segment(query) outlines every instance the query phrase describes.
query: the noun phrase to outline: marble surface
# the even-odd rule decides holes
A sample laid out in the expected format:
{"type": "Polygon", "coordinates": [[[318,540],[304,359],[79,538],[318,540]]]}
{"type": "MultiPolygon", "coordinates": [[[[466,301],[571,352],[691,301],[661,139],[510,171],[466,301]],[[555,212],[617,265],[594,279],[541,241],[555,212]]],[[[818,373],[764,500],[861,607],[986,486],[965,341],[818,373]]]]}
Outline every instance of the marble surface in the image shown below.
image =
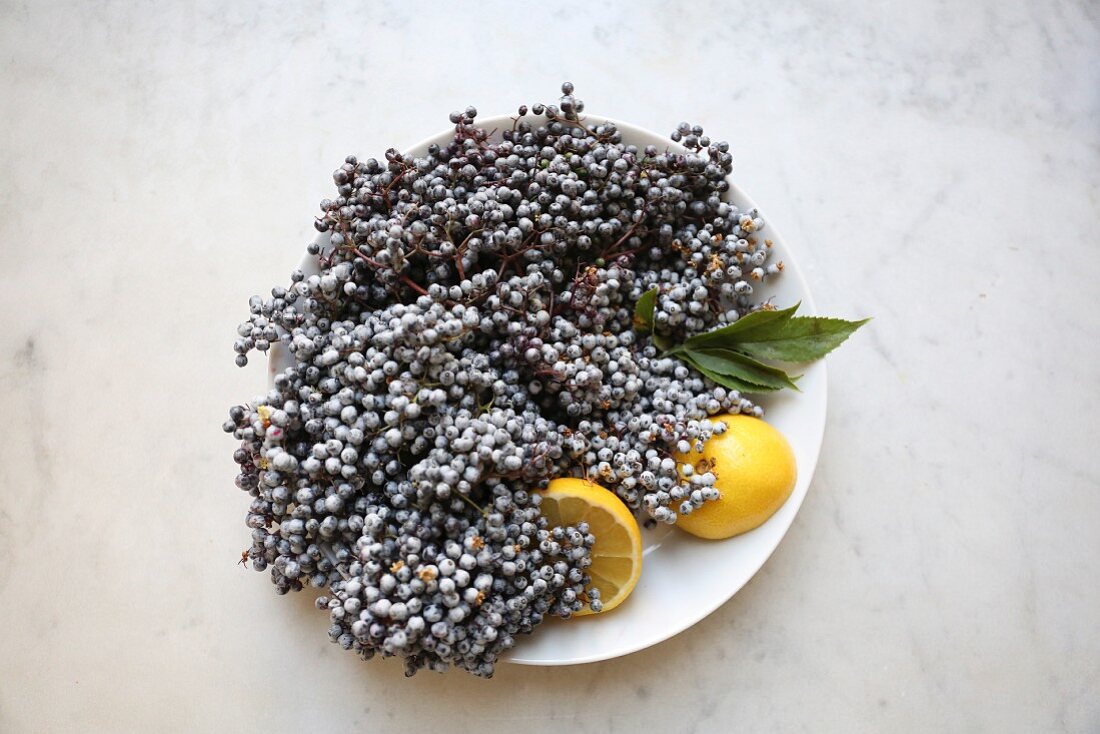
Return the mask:
{"type": "Polygon", "coordinates": [[[519,3],[485,2],[455,10],[418,3],[229,3],[17,2],[0,2],[0,483],[0,732],[351,729],[497,731],[1098,731],[1100,726],[1100,475],[1095,456],[1100,392],[1100,312],[1094,302],[1100,262],[1100,9],[1096,2],[778,2],[765,9],[716,2],[562,3],[540,9],[519,3]],[[552,96],[567,77],[591,110],[666,131],[684,116],[733,142],[738,179],[799,254],[822,312],[877,320],[831,359],[830,414],[822,459],[810,493],[789,535],[759,575],[721,610],[673,640],[623,659],[571,668],[502,667],[490,683],[455,674],[404,679],[397,664],[363,664],[330,644],[307,598],[277,599],[264,579],[235,565],[247,537],[227,439],[219,429],[227,405],[257,393],[263,366],[234,369],[230,344],[249,295],[283,280],[310,235],[310,217],[341,157],[411,143],[445,126],[447,111],[474,102],[486,115],[552,96]]]}

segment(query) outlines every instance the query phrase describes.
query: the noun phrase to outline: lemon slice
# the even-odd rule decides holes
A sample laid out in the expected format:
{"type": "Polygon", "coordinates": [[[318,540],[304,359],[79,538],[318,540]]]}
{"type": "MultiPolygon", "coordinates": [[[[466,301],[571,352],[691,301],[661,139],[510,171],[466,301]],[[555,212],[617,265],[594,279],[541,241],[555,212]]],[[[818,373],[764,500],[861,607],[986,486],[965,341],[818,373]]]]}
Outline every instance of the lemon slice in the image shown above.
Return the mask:
{"type": "MultiPolygon", "coordinates": [[[[613,492],[589,481],[573,478],[560,478],[551,481],[542,493],[541,510],[550,527],[575,525],[585,521],[596,538],[592,551],[592,566],[586,571],[592,580],[591,586],[599,589],[603,606],[602,613],[613,609],[623,602],[635,587],[641,573],[642,559],[641,535],[635,518],[626,506],[613,492]]],[[[586,606],[573,616],[593,614],[586,606]]]]}

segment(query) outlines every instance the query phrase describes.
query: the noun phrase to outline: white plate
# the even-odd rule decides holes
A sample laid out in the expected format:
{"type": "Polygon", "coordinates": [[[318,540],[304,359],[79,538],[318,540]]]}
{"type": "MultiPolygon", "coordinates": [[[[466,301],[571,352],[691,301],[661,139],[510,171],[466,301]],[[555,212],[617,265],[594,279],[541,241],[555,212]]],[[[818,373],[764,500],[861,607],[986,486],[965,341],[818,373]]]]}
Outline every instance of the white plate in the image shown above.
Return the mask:
{"type": "MultiPolygon", "coordinates": [[[[822,442],[826,416],[826,368],[823,360],[806,367],[799,383],[802,392],[785,391],[758,400],[766,409],[765,419],[787,436],[797,458],[798,480],[790,498],[765,524],[750,532],[728,540],[705,541],[664,525],[643,531],[644,559],[642,577],[629,599],[612,612],[565,621],[553,620],[541,625],[533,635],[520,637],[506,661],[528,665],[563,665],[593,662],[625,655],[659,643],[698,622],[731,598],[764,564],[788,530],[808,490],[822,442]]],[[[783,274],[753,295],[760,298],[771,297],[776,305],[784,307],[801,300],[800,314],[816,315],[810,291],[792,253],[765,214],[765,235],[775,243],[771,261],[783,260],[785,267],[783,274]]],[[[650,144],[683,152],[682,148],[667,138],[627,123],[586,114],[587,122],[613,122],[622,132],[624,141],[643,147],[650,144]]],[[[425,155],[429,144],[445,145],[453,136],[453,127],[423,141],[405,151],[411,155],[425,155]]],[[[744,211],[757,206],[732,180],[728,200],[744,211]]],[[[290,364],[285,350],[278,344],[271,352],[270,375],[290,364]]],[[[510,115],[477,120],[479,125],[491,130],[512,126],[510,115]]],[[[299,266],[308,274],[318,272],[316,258],[307,255],[299,266]]],[[[318,235],[317,242],[327,245],[327,235],[318,235]]]]}

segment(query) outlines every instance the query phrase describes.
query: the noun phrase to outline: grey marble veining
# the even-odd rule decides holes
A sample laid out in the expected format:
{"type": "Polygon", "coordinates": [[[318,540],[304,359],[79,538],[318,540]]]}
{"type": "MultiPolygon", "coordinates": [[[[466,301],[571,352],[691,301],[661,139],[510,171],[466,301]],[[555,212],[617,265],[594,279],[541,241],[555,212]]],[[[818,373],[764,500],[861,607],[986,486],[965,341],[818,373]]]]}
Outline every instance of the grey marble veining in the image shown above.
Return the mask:
{"type": "Polygon", "coordinates": [[[779,2],[764,9],[729,3],[481,3],[452,10],[428,3],[126,3],[0,3],[0,503],[0,627],[5,633],[0,689],[0,731],[285,730],[380,727],[412,732],[447,726],[480,731],[1098,731],[1100,723],[1100,475],[1095,452],[1100,395],[1100,311],[1094,304],[1100,261],[1100,6],[1093,2],[779,2]],[[472,103],[487,115],[553,96],[562,79],[571,79],[590,110],[667,131],[684,117],[731,141],[738,179],[796,251],[822,312],[876,320],[830,359],[830,422],[815,482],[791,532],[759,575],[729,603],[686,633],[628,658],[572,668],[502,667],[491,683],[456,675],[403,678],[398,664],[363,664],[330,644],[308,598],[282,599],[235,562],[247,541],[243,498],[232,484],[231,443],[218,429],[228,404],[259,391],[263,367],[235,370],[230,345],[248,296],[284,279],[310,236],[310,218],[337,161],[411,143],[445,126],[447,111],[472,103]]]}

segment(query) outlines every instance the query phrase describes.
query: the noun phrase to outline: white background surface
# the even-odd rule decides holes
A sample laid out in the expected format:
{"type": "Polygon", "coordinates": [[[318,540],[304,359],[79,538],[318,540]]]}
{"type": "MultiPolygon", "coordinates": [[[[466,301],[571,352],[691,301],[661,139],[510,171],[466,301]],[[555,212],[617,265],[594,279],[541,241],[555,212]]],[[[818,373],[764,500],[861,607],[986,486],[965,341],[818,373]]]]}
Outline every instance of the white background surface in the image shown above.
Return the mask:
{"type": "Polygon", "coordinates": [[[450,12],[414,3],[267,4],[251,10],[229,3],[0,3],[0,630],[0,732],[351,729],[490,731],[1096,731],[1100,724],[1100,475],[1096,460],[1100,317],[1094,298],[1100,269],[1100,8],[1093,2],[984,2],[774,3],[766,10],[727,3],[556,4],[478,3],[450,12]],[[819,471],[790,533],[760,574],[728,604],[683,635],[625,659],[573,668],[501,667],[493,681],[425,673],[407,681],[396,663],[364,664],[330,644],[308,598],[276,598],[265,579],[234,565],[247,540],[244,495],[233,487],[232,441],[219,431],[227,406],[258,391],[264,367],[233,368],[230,344],[249,296],[283,280],[310,236],[310,220],[341,157],[410,144],[445,125],[447,111],[472,103],[487,115],[556,96],[560,81],[572,79],[589,109],[663,131],[685,118],[732,142],[736,175],[795,249],[823,313],[877,320],[830,359],[830,417],[819,471]]]}

